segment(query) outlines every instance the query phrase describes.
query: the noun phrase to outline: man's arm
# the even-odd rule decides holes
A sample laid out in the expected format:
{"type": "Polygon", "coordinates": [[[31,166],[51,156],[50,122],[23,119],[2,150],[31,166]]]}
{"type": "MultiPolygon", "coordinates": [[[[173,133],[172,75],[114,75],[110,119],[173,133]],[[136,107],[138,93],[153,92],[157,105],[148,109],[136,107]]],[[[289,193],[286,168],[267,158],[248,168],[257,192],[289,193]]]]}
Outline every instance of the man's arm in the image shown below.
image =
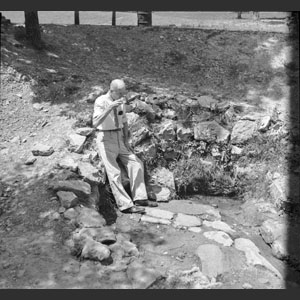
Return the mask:
{"type": "Polygon", "coordinates": [[[105,119],[108,115],[113,109],[113,108],[118,106],[122,104],[123,102],[123,100],[119,99],[121,100],[117,100],[112,103],[106,108],[103,107],[103,106],[95,104],[95,107],[93,117],[93,127],[98,127],[105,119]]]}

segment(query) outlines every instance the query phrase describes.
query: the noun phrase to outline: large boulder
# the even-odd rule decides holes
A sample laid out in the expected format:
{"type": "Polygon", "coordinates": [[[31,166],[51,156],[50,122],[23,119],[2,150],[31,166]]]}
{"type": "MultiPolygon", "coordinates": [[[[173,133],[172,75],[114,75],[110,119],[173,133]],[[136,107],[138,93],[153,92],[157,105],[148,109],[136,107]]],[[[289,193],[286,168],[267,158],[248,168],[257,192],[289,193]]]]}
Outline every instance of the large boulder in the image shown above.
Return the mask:
{"type": "Polygon", "coordinates": [[[101,262],[109,258],[110,256],[110,249],[105,245],[101,243],[99,243],[91,238],[90,239],[86,239],[81,252],[81,257],[85,258],[86,259],[97,260],[101,262]]]}
{"type": "Polygon", "coordinates": [[[213,141],[227,143],[228,140],[231,133],[221,126],[215,121],[209,121],[207,122],[203,122],[196,125],[195,124],[194,131],[194,138],[197,140],[201,140],[207,142],[215,142],[213,141]]]}

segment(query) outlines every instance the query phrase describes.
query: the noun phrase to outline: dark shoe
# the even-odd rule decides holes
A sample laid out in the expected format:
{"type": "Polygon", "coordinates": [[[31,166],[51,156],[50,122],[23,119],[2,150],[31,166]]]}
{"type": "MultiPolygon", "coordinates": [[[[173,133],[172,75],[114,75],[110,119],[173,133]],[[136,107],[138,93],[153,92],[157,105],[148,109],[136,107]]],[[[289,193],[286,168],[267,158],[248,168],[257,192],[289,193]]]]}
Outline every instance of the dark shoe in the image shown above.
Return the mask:
{"type": "Polygon", "coordinates": [[[137,200],[134,202],[136,206],[143,206],[152,207],[156,207],[159,205],[154,201],[150,201],[146,199],[144,200],[137,200]]]}
{"type": "Polygon", "coordinates": [[[138,207],[134,206],[131,207],[122,211],[122,213],[145,213],[145,209],[143,208],[138,207]]]}

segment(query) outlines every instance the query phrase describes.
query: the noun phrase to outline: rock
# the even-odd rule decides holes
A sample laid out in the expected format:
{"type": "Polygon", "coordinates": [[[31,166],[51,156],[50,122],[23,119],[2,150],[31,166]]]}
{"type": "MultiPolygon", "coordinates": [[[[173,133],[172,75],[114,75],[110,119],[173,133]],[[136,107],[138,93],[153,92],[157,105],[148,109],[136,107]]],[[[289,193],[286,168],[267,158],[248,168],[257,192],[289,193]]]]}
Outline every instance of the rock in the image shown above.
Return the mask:
{"type": "Polygon", "coordinates": [[[207,109],[214,109],[216,106],[218,102],[218,101],[214,99],[210,96],[199,96],[201,97],[197,97],[197,101],[199,106],[207,109]]]}
{"type": "Polygon", "coordinates": [[[60,214],[64,213],[66,211],[65,207],[60,207],[58,211],[60,214]]]}
{"type": "Polygon", "coordinates": [[[78,163],[74,161],[74,159],[70,157],[66,157],[64,158],[60,161],[58,162],[58,166],[59,168],[68,169],[74,172],[76,172],[78,168],[78,163]]]}
{"type": "Polygon", "coordinates": [[[76,134],[84,136],[89,136],[94,132],[94,128],[88,127],[84,127],[80,128],[76,128],[75,133],[76,131],[76,134]]]}
{"type": "Polygon", "coordinates": [[[62,206],[67,209],[70,208],[75,207],[78,203],[78,197],[72,192],[60,191],[56,193],[59,199],[61,206],[62,206]]]}
{"type": "Polygon", "coordinates": [[[170,212],[166,210],[162,210],[157,208],[145,207],[145,211],[147,216],[150,216],[156,218],[160,218],[170,220],[174,217],[174,213],[170,212]]]}
{"type": "Polygon", "coordinates": [[[135,113],[140,114],[146,114],[148,120],[153,121],[155,118],[155,113],[151,106],[151,105],[148,104],[140,100],[137,99],[132,102],[131,101],[131,106],[132,106],[135,113]]]}
{"type": "Polygon", "coordinates": [[[75,220],[77,217],[79,213],[73,208],[69,208],[71,209],[67,209],[63,214],[64,214],[64,218],[66,218],[68,220],[75,220]]]}
{"type": "Polygon", "coordinates": [[[45,145],[38,143],[36,144],[35,144],[31,151],[34,156],[50,156],[54,151],[53,147],[51,146],[45,145]]]}
{"type": "Polygon", "coordinates": [[[43,106],[42,105],[38,103],[34,103],[33,106],[34,109],[38,110],[42,110],[43,108],[43,106]]]}
{"type": "Polygon", "coordinates": [[[257,127],[256,122],[248,120],[239,120],[234,126],[232,130],[231,136],[231,140],[232,144],[242,144],[253,137],[257,127]]]}
{"type": "Polygon", "coordinates": [[[171,221],[167,219],[156,217],[146,215],[142,215],[141,219],[139,219],[143,222],[147,222],[156,224],[169,225],[171,224],[171,221]]]}
{"type": "Polygon", "coordinates": [[[34,163],[37,159],[37,158],[33,156],[29,156],[24,163],[26,165],[30,165],[34,163]]]}
{"type": "Polygon", "coordinates": [[[138,156],[144,158],[141,160],[147,160],[152,161],[156,158],[157,154],[157,145],[154,143],[150,141],[146,141],[146,142],[134,148],[135,152],[138,156]]]}
{"type": "Polygon", "coordinates": [[[211,227],[218,230],[223,231],[230,234],[235,233],[235,230],[234,230],[226,223],[219,220],[210,222],[210,221],[203,220],[203,225],[208,226],[206,227],[211,227]]]}
{"type": "Polygon", "coordinates": [[[126,113],[127,119],[128,124],[129,128],[134,124],[136,124],[137,120],[141,117],[139,115],[133,112],[128,112],[130,113],[126,113]]]}
{"type": "Polygon", "coordinates": [[[149,137],[149,131],[148,129],[143,127],[133,133],[132,134],[130,139],[131,139],[132,146],[134,147],[141,143],[144,140],[149,137]]]}
{"type": "Polygon", "coordinates": [[[264,240],[267,244],[271,244],[277,239],[282,236],[288,235],[288,230],[287,226],[283,223],[279,221],[271,219],[268,219],[262,223],[262,225],[259,230],[260,234],[264,240]]]}
{"type": "Polygon", "coordinates": [[[221,126],[215,121],[206,121],[208,122],[203,122],[196,125],[195,124],[194,131],[194,136],[195,140],[202,140],[206,142],[214,142],[214,141],[218,142],[222,142],[226,143],[228,141],[230,134],[231,133],[221,126]]]}
{"type": "Polygon", "coordinates": [[[175,129],[175,123],[171,120],[166,120],[160,124],[159,127],[154,128],[156,133],[157,128],[160,130],[157,132],[157,136],[160,140],[171,141],[175,140],[176,136],[175,129]]]}
{"type": "Polygon", "coordinates": [[[171,194],[170,190],[168,188],[164,187],[155,184],[151,184],[147,186],[148,190],[148,198],[151,199],[155,200],[158,202],[168,202],[170,198],[171,194]]]}
{"type": "Polygon", "coordinates": [[[178,228],[187,227],[196,227],[201,226],[202,222],[201,219],[195,216],[188,215],[180,213],[179,212],[175,218],[173,225],[178,228]]]}
{"type": "Polygon", "coordinates": [[[253,286],[252,285],[248,283],[244,283],[242,286],[243,289],[253,289],[253,286]]]}
{"type": "Polygon", "coordinates": [[[281,176],[273,181],[270,186],[270,190],[271,200],[278,209],[280,209],[286,205],[284,204],[291,203],[298,203],[298,200],[300,196],[299,176],[293,175],[295,174],[291,174],[286,176],[284,175],[281,176]]]}
{"type": "Polygon", "coordinates": [[[251,240],[243,238],[239,238],[234,240],[234,245],[236,249],[244,252],[246,257],[247,263],[249,265],[259,265],[263,266],[275,274],[278,278],[282,279],[283,278],[279,271],[268,261],[262,256],[261,257],[259,249],[256,246],[251,240]]]}
{"type": "Polygon", "coordinates": [[[271,247],[273,256],[281,260],[285,260],[289,258],[291,250],[290,252],[289,249],[289,240],[287,236],[280,236],[272,243],[271,247]]]}
{"type": "Polygon", "coordinates": [[[108,259],[110,256],[110,251],[108,247],[107,246],[97,242],[92,239],[87,239],[82,249],[81,256],[81,257],[89,259],[94,260],[102,261],[108,259]]]}
{"type": "Polygon", "coordinates": [[[199,233],[203,230],[199,227],[189,227],[188,230],[195,233],[199,233]]]}
{"type": "Polygon", "coordinates": [[[102,227],[107,224],[106,223],[105,219],[96,211],[94,209],[85,207],[81,207],[79,211],[79,214],[76,219],[76,222],[79,226],[89,228],[93,227],[92,228],[102,227]]]}
{"type": "Polygon", "coordinates": [[[164,109],[162,112],[162,116],[168,119],[175,119],[177,116],[176,110],[175,112],[173,109],[164,109]]]}
{"type": "Polygon", "coordinates": [[[81,135],[75,134],[71,134],[69,137],[69,143],[70,141],[69,147],[70,152],[81,153],[83,149],[85,141],[86,141],[86,137],[81,135]]]}
{"type": "Polygon", "coordinates": [[[208,231],[203,233],[203,235],[208,239],[214,240],[215,241],[223,245],[224,246],[231,246],[233,243],[232,239],[231,239],[227,233],[220,231],[208,231]]]}
{"type": "Polygon", "coordinates": [[[10,143],[16,143],[21,144],[21,140],[20,136],[17,136],[13,138],[10,140],[10,143]]]}
{"type": "Polygon", "coordinates": [[[138,261],[135,261],[129,265],[127,271],[127,275],[130,280],[131,280],[132,286],[135,289],[145,289],[149,287],[152,284],[160,277],[161,277],[161,273],[153,268],[146,267],[145,264],[142,263],[138,261]]]}
{"type": "Polygon", "coordinates": [[[156,184],[159,185],[164,186],[170,189],[175,190],[175,184],[173,172],[172,172],[166,168],[162,167],[160,168],[155,169],[151,176],[152,181],[156,184]]]}
{"type": "Polygon", "coordinates": [[[88,197],[91,193],[91,186],[87,183],[83,181],[79,180],[65,180],[56,182],[50,184],[50,188],[54,190],[55,191],[69,191],[75,193],[79,198],[84,197],[84,198],[88,197]]]}
{"type": "Polygon", "coordinates": [[[100,183],[102,180],[103,182],[103,176],[100,176],[100,174],[97,168],[96,168],[92,165],[89,163],[83,162],[79,162],[78,165],[78,171],[79,175],[83,177],[84,180],[90,183],[100,183]]]}
{"type": "Polygon", "coordinates": [[[214,278],[220,275],[224,272],[224,267],[223,263],[224,259],[224,256],[222,252],[218,246],[211,244],[206,244],[199,246],[196,251],[196,255],[200,258],[201,262],[201,270],[203,274],[210,277],[210,278],[214,278]]]}
{"type": "Polygon", "coordinates": [[[239,147],[233,145],[231,150],[231,154],[236,155],[241,155],[243,151],[243,149],[239,147]]]}
{"type": "Polygon", "coordinates": [[[263,132],[267,130],[270,125],[271,121],[271,117],[269,116],[265,116],[261,118],[259,122],[258,130],[263,132]]]}
{"type": "Polygon", "coordinates": [[[108,245],[115,243],[117,241],[116,236],[112,230],[106,227],[94,228],[89,228],[83,227],[85,228],[80,229],[77,235],[76,239],[88,239],[90,238],[100,243],[108,245]]]}
{"type": "Polygon", "coordinates": [[[209,205],[206,205],[198,203],[194,203],[188,200],[173,200],[168,203],[161,203],[160,205],[160,209],[164,209],[170,211],[174,213],[182,213],[192,215],[197,215],[201,217],[201,219],[209,219],[209,221],[217,220],[221,220],[221,216],[218,210],[214,208],[209,205]]]}
{"type": "Polygon", "coordinates": [[[182,141],[190,141],[193,135],[193,133],[192,129],[188,127],[184,127],[182,124],[178,123],[177,126],[176,135],[177,133],[177,140],[182,141]]]}

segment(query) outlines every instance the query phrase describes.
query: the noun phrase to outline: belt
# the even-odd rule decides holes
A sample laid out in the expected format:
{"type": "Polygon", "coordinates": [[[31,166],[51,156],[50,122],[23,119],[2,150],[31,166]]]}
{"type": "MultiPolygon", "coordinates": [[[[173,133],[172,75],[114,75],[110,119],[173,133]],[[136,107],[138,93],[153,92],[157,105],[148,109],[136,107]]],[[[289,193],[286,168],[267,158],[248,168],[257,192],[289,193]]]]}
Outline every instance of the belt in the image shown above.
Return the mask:
{"type": "Polygon", "coordinates": [[[96,131],[103,132],[109,132],[114,131],[112,132],[117,131],[121,131],[121,128],[116,128],[118,129],[104,130],[96,129],[96,131]]]}

